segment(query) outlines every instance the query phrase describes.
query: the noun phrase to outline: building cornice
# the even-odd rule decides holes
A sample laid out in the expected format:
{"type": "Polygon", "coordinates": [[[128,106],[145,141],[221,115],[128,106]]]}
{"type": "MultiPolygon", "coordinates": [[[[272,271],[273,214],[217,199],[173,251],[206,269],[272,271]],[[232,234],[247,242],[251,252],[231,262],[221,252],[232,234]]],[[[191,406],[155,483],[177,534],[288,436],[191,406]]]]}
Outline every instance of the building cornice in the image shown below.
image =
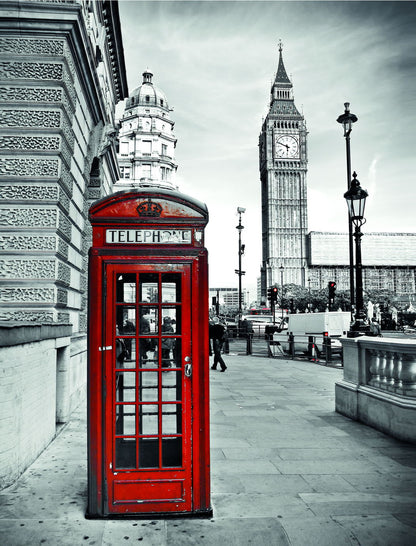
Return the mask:
{"type": "MultiPolygon", "coordinates": [[[[92,49],[82,13],[82,7],[79,3],[69,1],[56,3],[52,3],[33,0],[9,0],[7,6],[0,4],[0,32],[6,32],[18,35],[34,35],[47,37],[66,37],[69,48],[75,59],[75,65],[78,77],[84,90],[89,109],[96,124],[100,121],[108,122],[105,103],[95,66],[95,53],[92,49]]],[[[116,72],[125,73],[124,56],[120,59],[122,66],[118,65],[116,72]]],[[[127,93],[127,87],[120,83],[120,98],[123,92],[127,93]]],[[[114,31],[115,37],[118,32],[114,31]]]]}

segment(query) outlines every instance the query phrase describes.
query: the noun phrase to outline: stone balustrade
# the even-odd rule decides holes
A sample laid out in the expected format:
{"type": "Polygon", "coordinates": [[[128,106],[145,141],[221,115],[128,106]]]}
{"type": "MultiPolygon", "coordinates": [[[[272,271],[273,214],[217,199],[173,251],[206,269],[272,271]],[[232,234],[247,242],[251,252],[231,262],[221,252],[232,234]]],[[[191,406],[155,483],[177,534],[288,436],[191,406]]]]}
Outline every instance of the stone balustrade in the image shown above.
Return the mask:
{"type": "Polygon", "coordinates": [[[409,347],[404,348],[396,347],[397,348],[366,349],[365,356],[365,361],[369,374],[368,384],[374,387],[399,394],[416,397],[416,352],[413,354],[405,352],[409,347]]]}
{"type": "Polygon", "coordinates": [[[412,339],[380,338],[368,337],[363,337],[343,339],[344,375],[343,379],[335,384],[336,411],[354,419],[361,421],[400,439],[416,443],[416,340],[412,339]]]}

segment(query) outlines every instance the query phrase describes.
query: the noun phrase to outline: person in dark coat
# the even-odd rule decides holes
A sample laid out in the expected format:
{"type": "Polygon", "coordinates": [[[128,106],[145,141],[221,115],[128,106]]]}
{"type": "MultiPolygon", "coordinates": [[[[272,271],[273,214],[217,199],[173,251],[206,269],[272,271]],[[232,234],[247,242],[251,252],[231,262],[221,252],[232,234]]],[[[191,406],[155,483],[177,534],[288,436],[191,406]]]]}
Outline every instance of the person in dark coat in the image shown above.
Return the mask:
{"type": "Polygon", "coordinates": [[[224,372],[227,368],[221,355],[221,352],[224,340],[225,334],[225,328],[220,322],[218,317],[214,317],[210,325],[209,330],[209,338],[213,340],[214,361],[211,369],[216,370],[217,368],[217,364],[219,363],[221,368],[221,372],[224,372]]]}

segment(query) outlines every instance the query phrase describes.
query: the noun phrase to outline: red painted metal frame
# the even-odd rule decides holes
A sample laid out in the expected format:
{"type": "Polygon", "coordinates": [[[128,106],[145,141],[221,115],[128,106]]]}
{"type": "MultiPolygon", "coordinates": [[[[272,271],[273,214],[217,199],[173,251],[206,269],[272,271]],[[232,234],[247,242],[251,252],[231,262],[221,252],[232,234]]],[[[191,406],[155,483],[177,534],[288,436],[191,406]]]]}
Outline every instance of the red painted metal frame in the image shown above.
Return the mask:
{"type": "MultiPolygon", "coordinates": [[[[132,502],[116,500],[116,489],[128,488],[134,494],[134,487],[130,484],[135,481],[137,490],[141,490],[145,494],[158,489],[158,484],[164,483],[166,489],[182,485],[182,501],[178,498],[169,500],[142,503],[147,512],[164,512],[169,511],[188,512],[192,511],[192,500],[191,496],[192,486],[192,436],[191,432],[192,414],[191,398],[192,392],[190,379],[183,377],[183,365],[182,374],[183,395],[182,399],[184,415],[183,416],[184,434],[182,451],[184,455],[183,468],[145,469],[114,472],[109,466],[114,467],[113,442],[115,421],[113,411],[114,398],[113,351],[106,351],[105,356],[106,361],[105,369],[108,373],[105,382],[107,386],[105,416],[105,435],[108,440],[105,444],[104,468],[107,487],[107,503],[109,512],[122,514],[136,512],[139,496],[132,502]]],[[[121,273],[176,272],[182,275],[182,287],[184,302],[191,301],[190,288],[191,262],[184,263],[171,260],[162,262],[143,260],[139,264],[112,262],[106,264],[108,296],[106,309],[107,323],[110,327],[111,317],[115,299],[114,295],[115,275],[121,273]]],[[[190,309],[189,305],[185,305],[182,314],[182,350],[186,347],[185,353],[191,354],[191,333],[190,309]]],[[[111,328],[106,329],[105,345],[115,347],[115,316],[111,328]]]]}
{"type": "MultiPolygon", "coordinates": [[[[192,515],[209,517],[212,513],[210,502],[209,408],[208,271],[208,256],[203,244],[203,231],[209,217],[205,205],[177,192],[150,189],[141,191],[119,192],[97,202],[90,208],[90,220],[93,227],[93,246],[90,250],[89,273],[88,367],[88,502],[87,517],[116,517],[120,515],[138,517],[156,517],[192,515]],[[176,270],[188,267],[190,271],[190,301],[182,303],[190,306],[192,375],[191,380],[192,397],[190,408],[192,455],[192,501],[185,511],[177,511],[174,503],[166,504],[142,505],[138,502],[128,505],[128,512],[122,508],[109,502],[110,498],[106,476],[106,442],[113,442],[105,427],[106,417],[106,397],[112,397],[108,391],[105,373],[107,358],[111,358],[112,335],[108,333],[113,317],[107,317],[106,300],[106,270],[108,264],[126,265],[128,270],[130,265],[154,267],[154,272],[176,270]],[[187,244],[113,244],[105,242],[105,229],[192,229],[192,241],[187,244]],[[137,209],[139,204],[149,199],[160,204],[163,210],[159,217],[140,217],[137,209]]],[[[143,490],[143,481],[136,491],[143,490]]],[[[151,475],[156,475],[153,469],[151,475]]]]}

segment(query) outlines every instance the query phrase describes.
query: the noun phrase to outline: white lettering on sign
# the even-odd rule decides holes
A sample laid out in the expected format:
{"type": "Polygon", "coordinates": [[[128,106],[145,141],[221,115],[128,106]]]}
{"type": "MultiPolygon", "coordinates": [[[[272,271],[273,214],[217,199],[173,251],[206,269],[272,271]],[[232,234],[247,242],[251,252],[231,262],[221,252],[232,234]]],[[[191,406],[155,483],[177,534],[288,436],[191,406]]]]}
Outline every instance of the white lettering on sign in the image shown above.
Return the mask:
{"type": "Polygon", "coordinates": [[[106,243],[115,244],[191,244],[192,240],[192,234],[191,230],[159,229],[138,230],[134,229],[106,229],[106,243]]]}

